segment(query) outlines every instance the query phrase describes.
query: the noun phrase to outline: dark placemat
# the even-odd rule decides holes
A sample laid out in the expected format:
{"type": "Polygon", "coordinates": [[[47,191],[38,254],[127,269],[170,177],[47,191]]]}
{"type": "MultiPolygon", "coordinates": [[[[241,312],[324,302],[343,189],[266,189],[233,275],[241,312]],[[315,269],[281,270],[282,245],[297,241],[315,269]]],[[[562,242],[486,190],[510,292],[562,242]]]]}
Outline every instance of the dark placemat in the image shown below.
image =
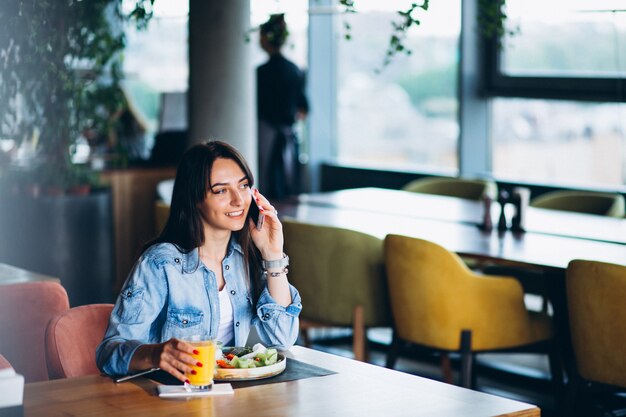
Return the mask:
{"type": "Polygon", "coordinates": [[[235,381],[231,382],[234,389],[267,384],[290,381],[314,377],[336,374],[337,372],[299,361],[288,357],[286,365],[286,369],[280,374],[269,378],[256,380],[244,381],[235,381]]]}
{"type": "MultiPolygon", "coordinates": [[[[294,359],[288,358],[286,368],[281,374],[268,378],[256,380],[244,381],[234,381],[230,382],[235,389],[268,384],[322,376],[334,374],[337,372],[299,361],[294,359]]],[[[164,371],[157,371],[147,375],[148,378],[166,385],[183,385],[180,381],[164,371]]]]}

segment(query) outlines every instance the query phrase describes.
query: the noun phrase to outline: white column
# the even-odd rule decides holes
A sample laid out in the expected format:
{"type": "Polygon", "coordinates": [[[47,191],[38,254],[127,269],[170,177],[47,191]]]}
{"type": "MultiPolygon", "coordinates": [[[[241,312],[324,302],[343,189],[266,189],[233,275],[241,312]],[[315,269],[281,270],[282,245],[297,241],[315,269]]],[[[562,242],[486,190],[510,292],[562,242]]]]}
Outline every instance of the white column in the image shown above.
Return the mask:
{"type": "Polygon", "coordinates": [[[246,33],[250,28],[250,0],[189,0],[189,139],[191,144],[211,139],[218,139],[232,144],[245,156],[253,172],[257,173],[256,116],[256,104],[254,84],[254,70],[251,63],[250,52],[251,44],[245,40],[246,33]]]}
{"type": "Polygon", "coordinates": [[[477,0],[463,0],[462,6],[461,58],[459,75],[460,103],[459,121],[461,134],[459,142],[460,176],[488,178],[492,176],[491,169],[492,156],[489,124],[490,112],[488,100],[480,95],[480,91],[482,84],[483,73],[481,49],[482,36],[477,25],[477,17],[478,9],[477,0]]]}
{"type": "Polygon", "coordinates": [[[337,134],[336,114],[337,110],[336,61],[337,42],[336,21],[336,0],[309,0],[310,15],[309,20],[309,70],[307,82],[308,95],[310,99],[311,109],[308,120],[309,156],[309,176],[311,183],[304,186],[312,191],[318,191],[320,186],[320,164],[327,161],[331,161],[336,155],[335,143],[337,134]]]}

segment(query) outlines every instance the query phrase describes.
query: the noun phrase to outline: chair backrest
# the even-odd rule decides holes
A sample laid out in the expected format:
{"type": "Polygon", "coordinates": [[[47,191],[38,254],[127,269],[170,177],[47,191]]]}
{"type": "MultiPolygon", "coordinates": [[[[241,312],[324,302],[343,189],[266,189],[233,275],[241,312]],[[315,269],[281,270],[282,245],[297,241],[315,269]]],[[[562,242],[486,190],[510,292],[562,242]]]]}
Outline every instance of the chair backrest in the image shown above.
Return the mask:
{"type": "MultiPolygon", "coordinates": [[[[518,346],[526,343],[534,337],[529,315],[524,306],[522,288],[518,281],[509,277],[479,276],[468,269],[459,256],[432,242],[400,235],[387,235],[384,244],[384,252],[390,298],[396,332],[400,338],[415,343],[440,349],[451,350],[459,349],[461,330],[472,330],[472,345],[475,350],[479,350],[518,346]]],[[[544,336],[537,334],[537,339],[544,336]]]]}
{"type": "Polygon", "coordinates": [[[26,382],[48,381],[48,376],[46,366],[44,337],[47,324],[56,315],[69,309],[69,303],[68,296],[65,290],[59,283],[51,281],[34,282],[5,285],[0,285],[0,351],[12,365],[16,371],[24,376],[26,382]]]}
{"type": "Polygon", "coordinates": [[[113,304],[91,304],[70,309],[58,315],[49,322],[46,332],[46,355],[48,374],[51,379],[67,378],[100,373],[96,363],[96,348],[103,338],[108,324],[110,315],[113,308],[113,304]]]}
{"type": "Polygon", "coordinates": [[[625,205],[625,200],[622,195],[615,193],[608,193],[584,191],[553,191],[541,195],[531,200],[530,205],[534,207],[565,211],[570,211],[589,214],[593,214],[614,217],[624,217],[626,212],[625,205]]]}
{"type": "Polygon", "coordinates": [[[593,261],[575,260],[570,262],[567,269],[566,284],[572,343],[578,372],[584,379],[626,388],[626,356],[623,351],[626,343],[626,266],[593,261]]]}
{"type": "Polygon", "coordinates": [[[301,294],[303,306],[301,317],[309,320],[341,326],[347,326],[352,324],[354,306],[360,305],[364,307],[365,326],[386,326],[391,324],[383,262],[382,241],[375,237],[354,231],[331,227],[300,223],[284,219],[285,252],[290,256],[289,279],[301,294]]]}
{"type": "Polygon", "coordinates": [[[480,200],[484,196],[488,196],[494,199],[497,197],[497,186],[495,182],[481,179],[470,179],[442,177],[428,177],[414,180],[406,184],[402,189],[406,191],[431,194],[450,196],[473,200],[480,200]]]}

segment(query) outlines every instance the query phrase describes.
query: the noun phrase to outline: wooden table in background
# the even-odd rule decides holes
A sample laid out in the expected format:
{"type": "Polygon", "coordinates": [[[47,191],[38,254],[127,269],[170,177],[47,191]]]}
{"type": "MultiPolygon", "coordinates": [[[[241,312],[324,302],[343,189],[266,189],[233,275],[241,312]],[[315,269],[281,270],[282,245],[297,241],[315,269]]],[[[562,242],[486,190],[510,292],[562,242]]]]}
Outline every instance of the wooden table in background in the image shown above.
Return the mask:
{"type": "Polygon", "coordinates": [[[572,259],[590,259],[623,265],[626,261],[626,245],[617,243],[540,233],[516,233],[509,231],[501,233],[496,230],[486,232],[472,224],[415,217],[393,213],[386,213],[356,209],[298,203],[275,203],[281,217],[287,216],[302,222],[344,228],[369,234],[382,239],[388,234],[398,234],[428,240],[438,244],[453,252],[503,264],[515,264],[546,269],[564,270],[572,259]]]}
{"type": "Polygon", "coordinates": [[[466,389],[297,346],[287,353],[288,357],[338,372],[332,375],[236,389],[234,395],[189,399],[161,399],[156,394],[156,382],[143,378],[115,385],[111,379],[99,375],[27,384],[24,395],[24,417],[55,416],[177,416],[214,416],[297,417],[342,416],[434,416],[462,416],[466,417],[493,416],[540,416],[540,411],[536,406],[466,389]]]}
{"type": "MultiPolygon", "coordinates": [[[[298,203],[306,205],[339,208],[449,222],[454,223],[477,225],[482,223],[484,210],[482,202],[452,197],[377,188],[359,188],[324,193],[304,194],[298,197],[298,203]]],[[[626,244],[626,219],[528,207],[526,214],[525,224],[527,233],[533,233],[626,244]]],[[[496,226],[501,207],[494,202],[491,209],[493,222],[496,226]]],[[[511,217],[513,209],[506,213],[511,217]]],[[[509,203],[508,208],[514,209],[509,203]]]]}

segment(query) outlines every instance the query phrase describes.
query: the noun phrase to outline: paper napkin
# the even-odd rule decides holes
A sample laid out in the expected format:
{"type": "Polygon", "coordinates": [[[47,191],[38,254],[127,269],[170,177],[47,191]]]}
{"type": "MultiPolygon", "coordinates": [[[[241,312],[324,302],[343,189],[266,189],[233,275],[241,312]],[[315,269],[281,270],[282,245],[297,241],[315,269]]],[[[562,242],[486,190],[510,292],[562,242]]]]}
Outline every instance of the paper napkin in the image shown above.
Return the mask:
{"type": "Polygon", "coordinates": [[[18,406],[23,404],[24,377],[18,374],[11,368],[6,368],[1,370],[0,371],[0,408],[18,406]]]}
{"type": "Polygon", "coordinates": [[[159,385],[157,388],[159,396],[163,398],[184,397],[203,397],[225,395],[231,395],[235,393],[230,383],[221,383],[219,384],[214,384],[210,390],[204,391],[194,391],[188,392],[183,385],[159,385]]]}

